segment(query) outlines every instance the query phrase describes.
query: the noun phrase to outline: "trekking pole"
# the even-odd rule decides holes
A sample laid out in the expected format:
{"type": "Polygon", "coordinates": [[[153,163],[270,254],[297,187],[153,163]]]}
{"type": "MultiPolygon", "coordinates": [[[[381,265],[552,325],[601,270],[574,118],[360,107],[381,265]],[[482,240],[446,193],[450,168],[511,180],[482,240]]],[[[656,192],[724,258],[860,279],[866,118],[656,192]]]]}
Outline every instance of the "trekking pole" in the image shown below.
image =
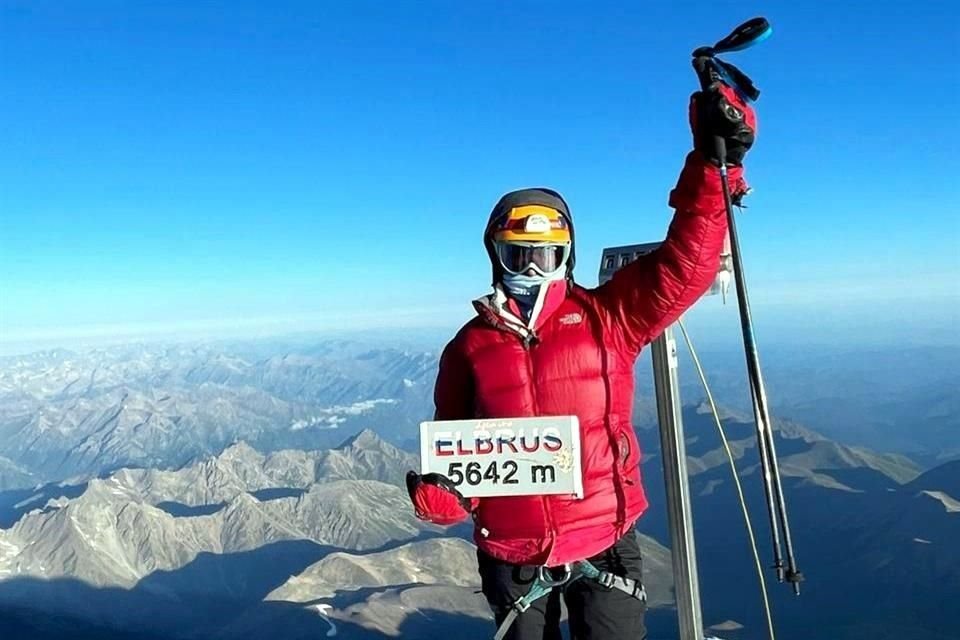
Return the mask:
{"type": "MultiPolygon", "coordinates": [[[[714,143],[720,165],[720,175],[730,237],[730,247],[748,375],[758,439],[758,451],[760,459],[773,545],[774,565],[779,582],[790,582],[796,595],[800,593],[799,584],[803,577],[796,564],[783,489],[778,464],[766,393],[760,366],[734,213],[726,163],[726,146],[724,137],[715,136],[714,143]],[[784,568],[780,538],[781,528],[783,533],[783,545],[788,562],[784,568]]],[[[716,58],[716,54],[745,49],[767,38],[772,31],[768,22],[763,18],[754,18],[740,26],[712,47],[701,47],[693,52],[694,58],[707,58],[710,65],[710,75],[734,88],[747,101],[755,100],[759,95],[749,78],[735,67],[716,58]]],[[[710,78],[701,76],[705,91],[711,83],[710,78]]]]}
{"type": "Polygon", "coordinates": [[[758,444],[768,504],[774,548],[774,567],[780,582],[786,581],[793,584],[794,592],[799,596],[799,583],[802,579],[802,575],[797,568],[776,452],[765,387],[760,367],[758,350],[753,330],[752,319],[736,228],[726,168],[722,166],[720,172],[730,236],[731,254],[751,393],[758,436],[758,444]],[[777,519],[783,534],[783,545],[787,558],[787,566],[784,567],[780,544],[777,519]]]}

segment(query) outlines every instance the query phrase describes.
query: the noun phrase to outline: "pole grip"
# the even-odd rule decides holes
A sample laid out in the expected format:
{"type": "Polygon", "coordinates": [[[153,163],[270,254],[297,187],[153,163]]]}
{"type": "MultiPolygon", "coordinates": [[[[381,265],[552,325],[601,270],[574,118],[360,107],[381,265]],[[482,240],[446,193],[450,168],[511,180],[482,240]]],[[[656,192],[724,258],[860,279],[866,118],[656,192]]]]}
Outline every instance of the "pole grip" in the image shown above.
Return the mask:
{"type": "Polygon", "coordinates": [[[714,148],[716,155],[721,167],[725,167],[726,163],[726,142],[724,137],[715,135],[714,134],[713,139],[714,148]]]}

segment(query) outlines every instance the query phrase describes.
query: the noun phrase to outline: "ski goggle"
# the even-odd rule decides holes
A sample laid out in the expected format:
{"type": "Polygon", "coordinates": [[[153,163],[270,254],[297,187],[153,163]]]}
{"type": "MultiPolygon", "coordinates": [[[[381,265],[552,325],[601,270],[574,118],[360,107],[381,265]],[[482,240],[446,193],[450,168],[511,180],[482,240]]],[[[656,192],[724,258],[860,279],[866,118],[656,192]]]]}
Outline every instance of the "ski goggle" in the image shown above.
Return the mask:
{"type": "Polygon", "coordinates": [[[571,243],[513,242],[496,242],[495,246],[498,259],[505,270],[513,274],[520,274],[532,269],[542,275],[549,276],[564,268],[570,253],[571,243]]]}

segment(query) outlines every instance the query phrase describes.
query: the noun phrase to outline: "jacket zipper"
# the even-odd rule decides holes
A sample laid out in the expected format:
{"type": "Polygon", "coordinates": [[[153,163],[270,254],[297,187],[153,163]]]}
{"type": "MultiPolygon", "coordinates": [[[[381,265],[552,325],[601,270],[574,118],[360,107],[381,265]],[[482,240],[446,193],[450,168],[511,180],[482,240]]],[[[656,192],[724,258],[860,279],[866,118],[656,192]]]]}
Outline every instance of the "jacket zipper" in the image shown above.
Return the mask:
{"type": "MultiPolygon", "coordinates": [[[[539,416],[540,412],[539,401],[536,388],[532,355],[532,348],[539,344],[539,339],[532,331],[521,339],[525,351],[528,373],[531,383],[531,394],[533,402],[533,412],[535,416],[539,416]]],[[[549,496],[541,496],[542,504],[551,540],[551,546],[556,537],[556,529],[549,501],[549,496]]]]}

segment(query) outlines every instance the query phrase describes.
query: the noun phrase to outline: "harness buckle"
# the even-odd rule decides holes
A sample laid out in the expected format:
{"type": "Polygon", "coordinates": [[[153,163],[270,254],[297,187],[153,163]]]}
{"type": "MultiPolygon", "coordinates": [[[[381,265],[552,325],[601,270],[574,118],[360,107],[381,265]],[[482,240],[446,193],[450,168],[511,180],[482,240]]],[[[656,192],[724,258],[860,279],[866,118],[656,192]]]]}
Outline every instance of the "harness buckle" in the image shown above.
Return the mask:
{"type": "Polygon", "coordinates": [[[523,613],[527,610],[532,606],[532,601],[525,596],[520,597],[510,606],[519,613],[523,613]]]}
{"type": "Polygon", "coordinates": [[[635,585],[633,591],[633,597],[643,602],[647,603],[647,594],[644,585],[639,581],[635,581],[635,585]]]}
{"type": "Polygon", "coordinates": [[[606,571],[600,571],[598,575],[595,577],[596,583],[597,582],[602,586],[607,589],[613,588],[616,577],[613,573],[606,571]]]}
{"type": "Polygon", "coordinates": [[[638,600],[647,602],[647,594],[641,581],[618,576],[608,571],[602,571],[586,560],[570,563],[551,569],[543,565],[537,568],[532,585],[527,593],[514,601],[507,616],[501,623],[493,640],[503,640],[517,616],[528,610],[534,602],[547,595],[555,588],[562,587],[582,578],[593,580],[607,589],[615,588],[631,595],[638,600]],[[553,571],[563,571],[557,575],[553,571]]]}
{"type": "Polygon", "coordinates": [[[565,564],[561,566],[563,572],[559,578],[555,578],[550,568],[543,566],[538,567],[537,572],[537,579],[543,586],[551,588],[564,585],[571,580],[572,573],[571,564],[565,564]]]}

